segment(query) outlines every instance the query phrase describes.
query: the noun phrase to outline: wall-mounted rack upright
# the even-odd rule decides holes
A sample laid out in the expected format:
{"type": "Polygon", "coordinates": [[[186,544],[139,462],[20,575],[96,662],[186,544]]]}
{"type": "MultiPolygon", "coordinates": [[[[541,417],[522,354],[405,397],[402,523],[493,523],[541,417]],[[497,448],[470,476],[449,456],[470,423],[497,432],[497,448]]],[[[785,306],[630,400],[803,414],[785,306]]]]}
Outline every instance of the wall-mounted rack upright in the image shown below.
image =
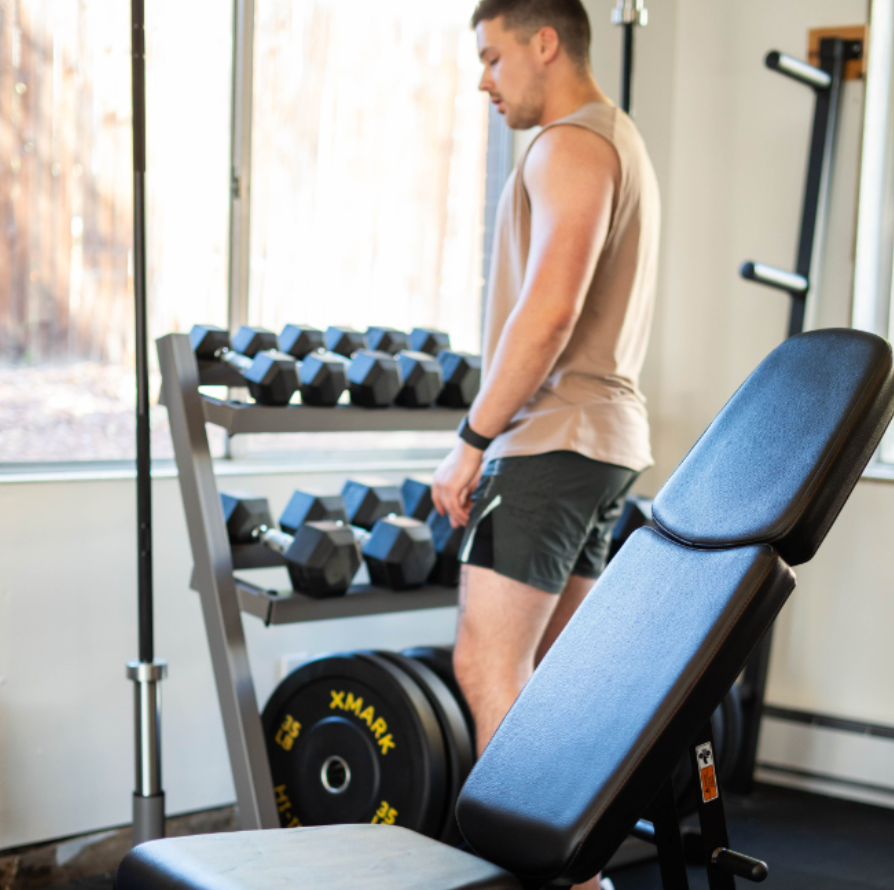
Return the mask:
{"type": "MultiPolygon", "coordinates": [[[[795,336],[803,331],[818,231],[823,223],[821,209],[828,196],[842,88],[847,63],[863,58],[864,41],[855,37],[823,36],[825,32],[815,32],[818,45],[819,67],[774,50],[765,57],[766,67],[813,89],[815,96],[815,107],[794,273],[762,263],[747,261],[741,265],[740,274],[744,279],[788,292],[791,299],[788,336],[795,336]]],[[[769,664],[772,636],[772,627],[752,655],[743,674],[740,687],[743,715],[742,749],[734,772],[727,783],[729,790],[746,794],[752,790],[769,664]]],[[[842,29],[849,34],[860,29],[842,29]]]]}
{"type": "Polygon", "coordinates": [[[864,43],[860,40],[846,40],[839,37],[825,37],[819,41],[819,68],[775,50],[766,54],[765,63],[768,68],[813,89],[815,96],[815,107],[803,200],[800,231],[794,273],[762,263],[748,260],[741,265],[740,274],[744,279],[785,291],[791,296],[791,307],[788,337],[803,331],[806,301],[811,285],[811,270],[823,202],[828,193],[839,113],[840,99],[846,62],[862,57],[864,43]]]}

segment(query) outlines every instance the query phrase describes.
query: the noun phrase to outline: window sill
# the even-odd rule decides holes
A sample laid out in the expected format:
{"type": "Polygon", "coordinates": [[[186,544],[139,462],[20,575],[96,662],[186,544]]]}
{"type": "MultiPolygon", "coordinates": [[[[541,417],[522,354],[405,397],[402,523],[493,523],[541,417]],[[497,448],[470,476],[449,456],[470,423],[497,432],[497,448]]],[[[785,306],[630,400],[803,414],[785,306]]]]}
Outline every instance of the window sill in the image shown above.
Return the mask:
{"type": "Polygon", "coordinates": [[[884,463],[877,461],[872,461],[864,472],[862,478],[863,480],[872,481],[894,482],[894,464],[884,463]]]}
{"type": "MultiPolygon", "coordinates": [[[[415,449],[413,450],[333,453],[329,452],[303,453],[300,457],[296,455],[257,456],[233,459],[219,458],[213,460],[215,476],[309,474],[356,472],[432,472],[447,453],[447,449],[415,449]]],[[[105,481],[136,479],[135,463],[131,461],[98,461],[43,464],[16,464],[0,465],[0,484],[20,484],[105,481]]],[[[152,461],[152,479],[168,479],[177,477],[177,467],[172,459],[152,461]]]]}

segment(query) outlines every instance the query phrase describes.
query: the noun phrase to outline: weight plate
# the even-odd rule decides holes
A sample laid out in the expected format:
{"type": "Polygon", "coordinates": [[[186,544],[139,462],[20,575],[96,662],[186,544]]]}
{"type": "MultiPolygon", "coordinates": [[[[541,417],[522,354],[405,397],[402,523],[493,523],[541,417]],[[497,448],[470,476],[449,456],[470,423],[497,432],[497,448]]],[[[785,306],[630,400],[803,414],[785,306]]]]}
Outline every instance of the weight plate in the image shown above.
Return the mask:
{"type": "Polygon", "coordinates": [[[433,671],[447,686],[453,694],[464,714],[472,741],[472,751],[476,752],[474,718],[456,679],[453,668],[453,651],[451,647],[422,646],[408,648],[401,651],[402,655],[415,659],[433,671]]]}
{"type": "Polygon", "coordinates": [[[464,714],[454,694],[438,675],[422,662],[398,653],[381,651],[376,654],[393,662],[412,677],[425,692],[436,713],[444,736],[448,770],[447,799],[441,829],[437,836],[439,840],[451,844],[458,844],[462,838],[454,814],[457,797],[474,763],[474,747],[464,714]]]}
{"type": "Polygon", "coordinates": [[[418,684],[391,663],[376,657],[345,654],[320,658],[302,665],[286,678],[274,692],[264,710],[263,725],[281,823],[284,827],[368,822],[400,825],[433,837],[440,828],[445,804],[447,777],[443,737],[434,710],[418,684]]]}

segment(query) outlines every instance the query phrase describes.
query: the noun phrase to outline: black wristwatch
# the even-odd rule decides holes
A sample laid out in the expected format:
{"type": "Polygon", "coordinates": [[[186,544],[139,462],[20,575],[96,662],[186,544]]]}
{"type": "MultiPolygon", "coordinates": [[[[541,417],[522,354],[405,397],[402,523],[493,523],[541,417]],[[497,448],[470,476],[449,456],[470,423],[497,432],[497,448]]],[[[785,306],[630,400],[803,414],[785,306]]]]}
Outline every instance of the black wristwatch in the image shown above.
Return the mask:
{"type": "Polygon", "coordinates": [[[484,452],[489,446],[494,439],[485,437],[477,433],[471,428],[468,415],[463,418],[458,429],[458,434],[461,439],[473,447],[484,452]]]}

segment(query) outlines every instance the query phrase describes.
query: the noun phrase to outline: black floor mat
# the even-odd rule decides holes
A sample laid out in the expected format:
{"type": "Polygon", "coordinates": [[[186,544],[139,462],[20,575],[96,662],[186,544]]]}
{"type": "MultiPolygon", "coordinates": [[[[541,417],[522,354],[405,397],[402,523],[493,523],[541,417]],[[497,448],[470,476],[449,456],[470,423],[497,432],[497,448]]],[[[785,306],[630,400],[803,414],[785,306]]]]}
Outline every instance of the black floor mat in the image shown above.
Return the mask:
{"type": "Polygon", "coordinates": [[[56,889],[59,890],[113,890],[115,874],[114,872],[106,873],[82,878],[56,889]]]}
{"type": "MultiPolygon", "coordinates": [[[[777,787],[759,785],[749,797],[726,797],[725,802],[732,849],[767,861],[771,873],[762,887],[768,890],[894,890],[894,810],[777,787]]],[[[653,861],[615,871],[611,876],[617,890],[662,890],[657,862],[653,861]]],[[[106,874],[79,880],[57,890],[112,890],[114,875],[106,874]]],[[[690,890],[708,890],[704,868],[689,868],[690,890]]],[[[737,878],[737,886],[743,888],[751,885],[737,878]]]]}
{"type": "MultiPolygon", "coordinates": [[[[777,787],[759,785],[751,796],[738,798],[729,795],[725,800],[731,848],[768,862],[770,874],[762,886],[768,890],[894,890],[894,810],[777,787]]],[[[618,870],[611,876],[617,890],[660,890],[661,886],[657,862],[649,862],[618,870]]],[[[689,868],[690,890],[708,890],[704,868],[689,868]]],[[[745,881],[737,878],[737,887],[751,886],[745,881]]]]}

